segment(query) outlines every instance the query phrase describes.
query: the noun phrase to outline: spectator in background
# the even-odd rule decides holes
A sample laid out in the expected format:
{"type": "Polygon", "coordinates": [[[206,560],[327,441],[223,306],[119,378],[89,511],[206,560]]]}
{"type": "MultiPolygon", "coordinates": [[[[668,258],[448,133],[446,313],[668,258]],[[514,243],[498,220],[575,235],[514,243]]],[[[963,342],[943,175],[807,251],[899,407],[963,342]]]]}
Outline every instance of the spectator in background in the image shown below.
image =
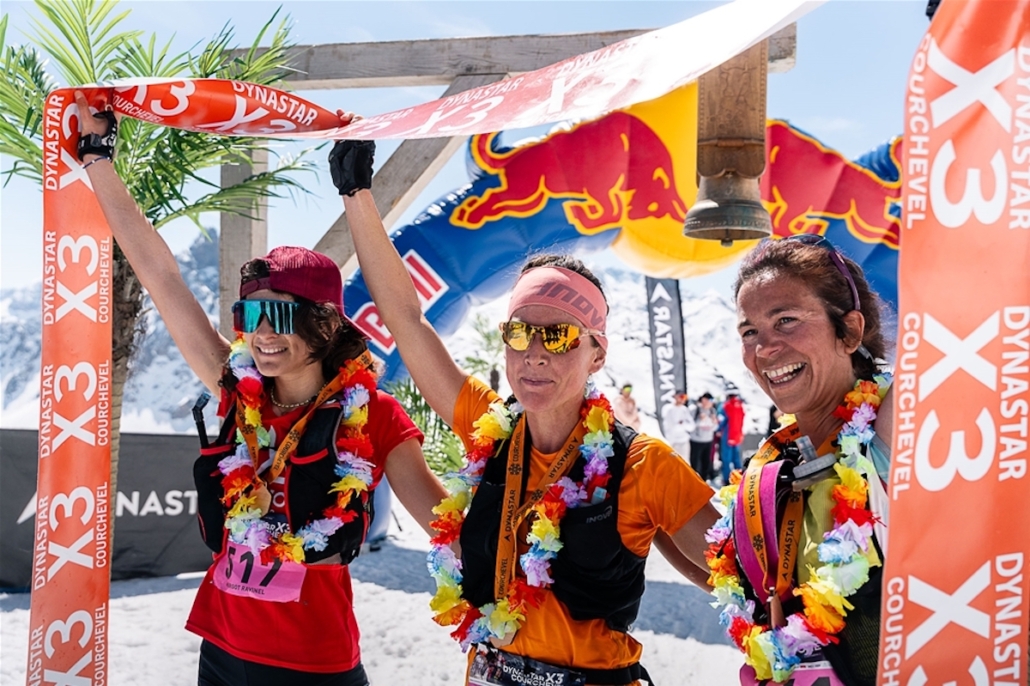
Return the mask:
{"type": "Polygon", "coordinates": [[[665,406],[662,411],[662,419],[663,433],[666,440],[680,456],[689,459],[690,455],[690,434],[694,427],[694,423],[690,410],[686,404],[688,397],[685,392],[678,392],[674,397],[674,404],[665,406]]]}
{"type": "Polygon", "coordinates": [[[620,394],[612,404],[615,414],[616,419],[627,426],[638,432],[640,431],[640,425],[641,421],[635,399],[631,395],[633,386],[627,383],[622,386],[620,394]]]}
{"type": "Polygon", "coordinates": [[[709,481],[713,478],[712,467],[712,446],[715,432],[718,427],[718,418],[713,402],[713,396],[706,391],[700,398],[697,404],[692,406],[690,413],[694,425],[690,433],[690,461],[693,468],[704,481],[709,481]]]}
{"type": "Polygon", "coordinates": [[[728,484],[731,470],[742,468],[740,447],[743,441],[743,425],[745,413],[745,409],[736,386],[732,384],[727,384],[727,398],[720,411],[720,458],[722,462],[721,471],[724,485],[728,484]]]}

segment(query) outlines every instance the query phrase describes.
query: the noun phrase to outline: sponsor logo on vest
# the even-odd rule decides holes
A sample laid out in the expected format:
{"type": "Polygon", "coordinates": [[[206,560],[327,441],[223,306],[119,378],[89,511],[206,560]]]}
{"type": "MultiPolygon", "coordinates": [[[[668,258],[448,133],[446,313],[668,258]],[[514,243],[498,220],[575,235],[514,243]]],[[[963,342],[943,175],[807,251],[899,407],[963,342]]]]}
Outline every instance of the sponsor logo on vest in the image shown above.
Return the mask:
{"type": "Polygon", "coordinates": [[[504,663],[502,666],[503,673],[512,681],[530,686],[559,686],[564,684],[565,674],[558,672],[549,672],[545,674],[527,673],[517,667],[504,663]]]}
{"type": "Polygon", "coordinates": [[[585,523],[589,524],[605,520],[611,516],[613,512],[613,508],[609,505],[603,513],[593,516],[586,518],[585,523]]]}

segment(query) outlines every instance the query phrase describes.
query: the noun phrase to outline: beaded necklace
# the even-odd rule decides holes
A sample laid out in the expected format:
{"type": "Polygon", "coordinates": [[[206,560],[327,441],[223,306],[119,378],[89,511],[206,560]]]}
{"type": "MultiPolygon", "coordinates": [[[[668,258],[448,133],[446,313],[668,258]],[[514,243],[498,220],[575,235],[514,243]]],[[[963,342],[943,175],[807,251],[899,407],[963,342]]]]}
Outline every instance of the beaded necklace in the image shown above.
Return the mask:
{"type": "Polygon", "coordinates": [[[613,455],[614,414],[607,399],[590,383],[579,413],[585,433],[578,451],[586,461],[583,480],[578,483],[565,475],[549,486],[541,499],[530,510],[535,517],[526,538],[529,550],[518,559],[525,578],[515,575],[503,598],[477,608],[462,597],[461,563],[449,545],[459,539],[464,518],[490,458],[495,456],[501,444],[511,436],[522,416],[520,406],[510,409],[499,401],[492,403],[486,413],[474,422],[470,448],[461,469],[444,477],[444,484],[450,495],[432,510],[440,517],[431,525],[439,534],[434,537],[428,559],[429,570],[438,587],[430,604],[436,622],[444,626],[457,626],[451,635],[467,650],[470,645],[512,634],[523,624],[529,608],[539,606],[543,592],[553,581],[549,574],[551,561],[562,547],[560,539],[560,522],[567,509],[586,505],[605,495],[604,487],[609,479],[607,459],[613,455]]]}
{"type": "Polygon", "coordinates": [[[786,682],[802,658],[837,640],[836,636],[845,626],[844,616],[854,607],[846,600],[868,581],[870,565],[881,565],[873,543],[874,516],[867,506],[870,478],[879,478],[871,461],[863,452],[875,435],[873,426],[880,404],[890,385],[891,375],[877,375],[874,382],[859,380],[833,413],[845,421],[836,438],[838,461],[832,466],[841,482],[832,489],[834,524],[818,547],[819,566],[813,569],[809,580],[793,589],[793,595],[801,597],[804,609],[787,616],[785,626],[772,627],[754,622],[755,602],[746,598],[741,582],[733,536],[739,481],[721,489],[719,495],[727,512],[705,535],[710,545],[706,554],[716,606],[722,605],[720,620],[730,637],[745,656],[745,662],[754,668],[757,679],[786,682]]]}
{"type": "Polygon", "coordinates": [[[335,502],[323,511],[323,517],[307,523],[295,532],[274,533],[273,525],[265,519],[267,507],[261,500],[261,493],[267,494],[266,482],[258,475],[259,463],[248,442],[257,452],[274,444],[275,436],[262,425],[261,408],[264,402],[264,381],[258,370],[241,336],[230,346],[229,367],[237,380],[237,401],[244,408],[237,415],[236,451],[218,463],[224,491],[222,502],[228,509],[225,524],[232,542],[249,547],[266,565],[276,559],[285,562],[304,562],[306,550],[321,551],[326,548],[330,536],[357,516],[346,507],[357,493],[368,491],[372,483],[372,443],[364,431],[368,415],[368,403],[377,384],[363,357],[348,361],[337,377],[325,385],[307,414],[296,423],[280,446],[273,464],[283,464],[295,448],[307,419],[329,396],[341,395],[342,411],[335,474],[341,478],[329,487],[329,494],[335,493],[335,502]]]}

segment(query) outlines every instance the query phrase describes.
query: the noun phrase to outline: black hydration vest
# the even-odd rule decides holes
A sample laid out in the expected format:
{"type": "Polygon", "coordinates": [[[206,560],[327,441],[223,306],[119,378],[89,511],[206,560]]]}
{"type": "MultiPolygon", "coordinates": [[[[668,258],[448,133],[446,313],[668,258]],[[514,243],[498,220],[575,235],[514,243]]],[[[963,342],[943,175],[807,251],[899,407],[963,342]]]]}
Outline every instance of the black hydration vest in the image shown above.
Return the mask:
{"type": "MultiPolygon", "coordinates": [[[[848,611],[844,627],[836,636],[837,641],[828,643],[820,649],[824,657],[831,665],[836,676],[846,686],[875,686],[879,659],[879,637],[883,575],[883,565],[869,569],[869,580],[847,599],[854,607],[848,611]]],[[[759,624],[768,624],[771,620],[767,610],[754,591],[754,587],[746,574],[740,573],[739,579],[746,598],[755,603],[754,621],[759,624]]],[[[805,610],[801,597],[792,597],[782,604],[785,616],[805,610]]],[[[795,444],[790,444],[782,449],[783,459],[791,460],[796,464],[800,456],[795,444]]],[[[884,560],[884,554],[875,536],[872,541],[879,559],[884,560]]],[[[791,489],[791,481],[780,481],[779,488],[791,489]]],[[[780,512],[777,523],[778,528],[783,517],[780,512]]],[[[742,569],[738,554],[737,565],[742,569]]]]}
{"type": "MultiPolygon", "coordinates": [[[[567,510],[560,523],[560,539],[564,545],[552,561],[551,572],[554,582],[549,588],[566,607],[574,620],[604,619],[611,629],[626,632],[636,618],[644,588],[645,557],[638,556],[625,547],[617,529],[619,491],[630,444],[638,434],[627,426],[615,422],[613,454],[607,463],[611,477],[607,485],[608,498],[601,503],[567,510]]],[[[477,607],[494,601],[494,578],[507,459],[510,443],[506,440],[497,455],[488,460],[481,482],[472,500],[461,531],[463,597],[477,607]]],[[[582,480],[585,460],[578,457],[568,476],[577,482],[582,480]]],[[[527,487],[529,447],[529,440],[523,458],[523,496],[527,487]]]]}
{"type": "MultiPolygon", "coordinates": [[[[313,413],[293,455],[288,461],[282,473],[285,483],[287,521],[291,532],[295,532],[309,522],[324,517],[323,511],[336,502],[336,493],[330,494],[329,489],[339,478],[334,471],[337,464],[336,437],[342,413],[342,407],[338,400],[329,400],[313,413]]],[[[236,411],[234,403],[230,408],[216,440],[207,448],[203,448],[194,464],[194,476],[198,497],[198,516],[201,535],[206,545],[216,553],[220,553],[227,533],[224,526],[228,508],[220,502],[224,494],[218,462],[236,451],[236,411]]],[[[330,536],[326,548],[321,551],[305,549],[305,562],[312,563],[340,553],[343,564],[348,564],[358,555],[374,513],[372,493],[368,491],[353,496],[346,509],[358,515],[330,536]]]]}

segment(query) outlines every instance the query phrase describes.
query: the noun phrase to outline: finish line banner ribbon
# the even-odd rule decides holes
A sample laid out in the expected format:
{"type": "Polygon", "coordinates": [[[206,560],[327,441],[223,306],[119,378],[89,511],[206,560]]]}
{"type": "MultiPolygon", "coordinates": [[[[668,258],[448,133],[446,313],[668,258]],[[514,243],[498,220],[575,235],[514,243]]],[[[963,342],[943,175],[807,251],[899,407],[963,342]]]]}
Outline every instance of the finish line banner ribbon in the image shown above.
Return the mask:
{"type": "MultiPolygon", "coordinates": [[[[107,627],[109,588],[109,523],[111,326],[111,235],[75,149],[78,125],[72,89],[60,89],[49,94],[44,115],[44,255],[38,495],[26,683],[90,683],[99,686],[107,683],[107,627]]],[[[404,139],[463,136],[574,119],[588,119],[669,93],[797,20],[822,2],[799,0],[738,0],[681,23],[531,72],[424,104],[364,119],[342,129],[337,114],[286,91],[237,81],[205,79],[145,79],[81,87],[94,108],[110,106],[119,114],[155,124],[210,134],[276,138],[404,139]]]]}
{"type": "Polygon", "coordinates": [[[539,125],[572,119],[592,119],[611,111],[654,99],[685,85],[791,23],[822,3],[809,0],[737,0],[672,26],[650,32],[544,68],[416,106],[365,118],[343,129],[335,113],[282,90],[247,83],[215,79],[139,79],[102,85],[103,96],[91,90],[88,96],[94,104],[99,95],[122,115],[157,124],[196,132],[271,138],[413,139],[464,136],[539,125]]]}
{"type": "Polygon", "coordinates": [[[1027,497],[1028,415],[1030,408],[1030,132],[1030,0],[944,0],[917,52],[907,81],[902,230],[900,254],[898,336],[889,539],[884,574],[878,684],[960,684],[1027,684],[1027,609],[1030,501],[1027,497]]]}
{"type": "Polygon", "coordinates": [[[44,122],[44,174],[42,328],[38,491],[33,562],[28,666],[26,683],[106,684],[110,548],[108,544],[110,458],[111,302],[111,235],[86,175],[75,155],[78,128],[77,111],[70,90],[57,90],[48,96],[44,122]]]}

